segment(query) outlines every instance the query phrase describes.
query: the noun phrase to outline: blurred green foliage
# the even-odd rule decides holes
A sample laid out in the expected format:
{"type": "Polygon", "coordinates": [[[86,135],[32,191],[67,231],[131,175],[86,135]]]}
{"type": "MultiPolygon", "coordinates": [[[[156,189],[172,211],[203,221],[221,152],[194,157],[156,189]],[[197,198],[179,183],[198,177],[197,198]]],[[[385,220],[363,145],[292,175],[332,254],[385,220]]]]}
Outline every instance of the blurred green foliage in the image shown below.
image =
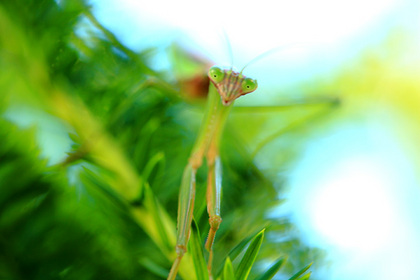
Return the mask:
{"type": "MultiPolygon", "coordinates": [[[[180,85],[167,82],[165,73],[155,72],[149,65],[154,51],[135,52],[122,45],[117,38],[98,23],[84,2],[77,0],[16,0],[1,2],[0,7],[0,103],[1,108],[0,133],[1,137],[0,156],[0,279],[162,279],[166,277],[175,254],[177,195],[182,172],[200,124],[202,101],[192,101],[179,92],[180,85]],[[57,133],[60,129],[66,132],[65,138],[72,144],[67,150],[57,150],[62,162],[52,162],[50,158],[45,158],[43,147],[54,144],[54,137],[40,144],[38,136],[42,131],[43,122],[55,121],[57,133]],[[30,128],[9,121],[29,116],[30,128]],[[35,119],[39,113],[47,117],[42,122],[35,119]]],[[[272,181],[257,168],[250,153],[234,129],[227,130],[222,149],[224,180],[222,211],[223,222],[216,239],[214,268],[223,276],[223,266],[228,276],[238,269],[251,278],[270,279],[283,263],[283,257],[289,256],[281,272],[291,275],[312,261],[319,259],[320,252],[306,247],[300,241],[287,218],[269,218],[269,212],[282,202],[278,199],[281,186],[274,187],[272,181]],[[251,272],[242,261],[246,247],[265,227],[265,239],[257,242],[261,247],[251,272]],[[273,269],[264,274],[267,264],[274,263],[273,269]]],[[[208,227],[205,199],[205,170],[200,170],[198,176],[193,243],[193,253],[201,252],[198,245],[205,239],[208,227]]],[[[187,253],[180,269],[182,279],[196,279],[195,268],[201,265],[187,253]]],[[[227,124],[233,128],[243,125],[243,120],[234,120],[238,125],[227,124]]],[[[179,61],[173,67],[183,68],[179,61]]]]}

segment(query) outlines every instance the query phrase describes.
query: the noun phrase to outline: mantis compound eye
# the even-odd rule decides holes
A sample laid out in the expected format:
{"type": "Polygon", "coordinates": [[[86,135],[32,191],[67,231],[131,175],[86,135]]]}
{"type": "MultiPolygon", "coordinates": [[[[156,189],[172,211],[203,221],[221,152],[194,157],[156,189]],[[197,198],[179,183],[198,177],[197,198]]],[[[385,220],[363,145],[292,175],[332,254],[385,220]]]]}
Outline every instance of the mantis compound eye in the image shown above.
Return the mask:
{"type": "Polygon", "coordinates": [[[246,94],[255,91],[257,89],[258,85],[256,80],[249,78],[247,78],[243,80],[242,85],[242,90],[243,94],[246,94]]]}
{"type": "Polygon", "coordinates": [[[224,72],[222,69],[216,66],[212,66],[214,67],[211,67],[208,73],[209,78],[215,83],[217,83],[221,82],[224,78],[225,73],[224,72]]]}

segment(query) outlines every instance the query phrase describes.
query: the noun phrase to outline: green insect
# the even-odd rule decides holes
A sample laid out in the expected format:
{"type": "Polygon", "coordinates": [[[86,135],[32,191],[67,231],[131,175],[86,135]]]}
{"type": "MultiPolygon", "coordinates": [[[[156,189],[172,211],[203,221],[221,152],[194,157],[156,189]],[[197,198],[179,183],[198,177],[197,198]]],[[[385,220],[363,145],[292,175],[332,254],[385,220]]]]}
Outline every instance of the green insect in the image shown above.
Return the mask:
{"type": "MultiPolygon", "coordinates": [[[[216,66],[210,68],[207,75],[210,81],[207,106],[199,133],[194,145],[186,167],[183,173],[179,194],[177,225],[176,258],[174,261],[167,280],[175,280],[180,263],[187,250],[187,245],[189,238],[194,206],[196,174],[198,169],[202,164],[204,157],[208,166],[207,185],[206,197],[210,228],[205,246],[206,249],[209,253],[207,267],[210,280],[213,279],[212,275],[213,245],[217,231],[222,221],[220,209],[221,207],[221,197],[222,181],[220,153],[220,143],[226,121],[236,99],[244,95],[254,92],[258,87],[257,81],[242,74],[243,70],[250,64],[273,52],[278,51],[279,47],[257,57],[250,62],[239,72],[234,71],[232,68],[226,69],[216,66]]],[[[306,104],[337,104],[337,99],[327,98],[305,103],[306,104]]]]}
{"type": "Polygon", "coordinates": [[[207,189],[207,208],[209,216],[210,229],[205,247],[209,251],[208,270],[211,278],[212,263],[213,253],[212,249],[216,233],[222,221],[220,210],[222,181],[221,172],[221,163],[219,153],[220,140],[228,116],[234,102],[239,97],[257,90],[258,85],[256,80],[246,77],[240,72],[236,72],[231,69],[228,70],[215,66],[208,71],[208,76],[211,82],[209,89],[207,108],[199,133],[187,165],[184,170],[179,194],[177,238],[176,250],[177,256],[172,266],[168,279],[175,279],[181,260],[186,251],[193,214],[195,191],[195,178],[197,170],[202,164],[205,156],[208,166],[207,189]]]}

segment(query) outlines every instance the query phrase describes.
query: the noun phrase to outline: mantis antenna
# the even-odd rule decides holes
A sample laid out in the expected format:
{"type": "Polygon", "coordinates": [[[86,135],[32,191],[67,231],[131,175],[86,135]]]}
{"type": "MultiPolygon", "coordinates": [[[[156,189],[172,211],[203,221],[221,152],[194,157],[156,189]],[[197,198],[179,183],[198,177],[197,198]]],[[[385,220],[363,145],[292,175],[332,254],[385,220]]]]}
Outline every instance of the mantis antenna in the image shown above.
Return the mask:
{"type": "Polygon", "coordinates": [[[234,61],[233,56],[233,52],[231,44],[229,38],[225,29],[224,28],[222,29],[225,42],[228,49],[228,53],[230,60],[230,70],[233,70],[233,65],[234,61]]]}
{"type": "Polygon", "coordinates": [[[291,47],[296,46],[303,45],[303,43],[292,43],[276,47],[266,51],[259,55],[254,58],[244,66],[240,72],[240,74],[242,74],[245,68],[254,63],[272,54],[277,52],[282,51],[291,47]]]}

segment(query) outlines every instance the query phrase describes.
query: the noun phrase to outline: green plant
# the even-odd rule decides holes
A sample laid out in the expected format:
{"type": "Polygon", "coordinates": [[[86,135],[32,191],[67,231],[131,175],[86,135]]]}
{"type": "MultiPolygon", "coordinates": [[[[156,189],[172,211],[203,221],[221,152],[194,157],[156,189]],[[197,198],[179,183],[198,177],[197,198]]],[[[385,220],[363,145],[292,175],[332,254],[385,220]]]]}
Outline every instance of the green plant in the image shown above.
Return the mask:
{"type": "MultiPolygon", "coordinates": [[[[148,66],[154,50],[136,52],[127,48],[111,33],[98,23],[83,1],[20,0],[1,2],[0,7],[0,66],[1,112],[0,131],[2,142],[0,149],[0,279],[164,279],[174,258],[176,206],[180,178],[199,124],[201,101],[186,101],[179,92],[177,84],[167,81],[167,75],[153,70],[148,66]],[[53,150],[59,161],[53,162],[46,148],[57,143],[54,132],[44,139],[46,125],[53,131],[65,131],[58,135],[72,146],[53,150]],[[23,120],[31,127],[21,125],[23,120]]],[[[227,133],[222,158],[226,171],[223,208],[224,222],[219,230],[214,267],[220,277],[271,279],[282,266],[289,275],[317,257],[319,253],[304,246],[292,231],[292,226],[287,219],[270,219],[265,215],[281,202],[271,180],[256,167],[249,152],[237,141],[238,135],[232,130],[227,133]],[[260,265],[275,261],[266,272],[260,265]],[[274,236],[289,237],[280,243],[274,236]],[[290,262],[283,261],[286,254],[290,262]]],[[[204,170],[198,170],[196,205],[190,251],[181,265],[180,274],[184,279],[205,279],[204,257],[202,247],[208,227],[205,205],[204,170]]]]}

